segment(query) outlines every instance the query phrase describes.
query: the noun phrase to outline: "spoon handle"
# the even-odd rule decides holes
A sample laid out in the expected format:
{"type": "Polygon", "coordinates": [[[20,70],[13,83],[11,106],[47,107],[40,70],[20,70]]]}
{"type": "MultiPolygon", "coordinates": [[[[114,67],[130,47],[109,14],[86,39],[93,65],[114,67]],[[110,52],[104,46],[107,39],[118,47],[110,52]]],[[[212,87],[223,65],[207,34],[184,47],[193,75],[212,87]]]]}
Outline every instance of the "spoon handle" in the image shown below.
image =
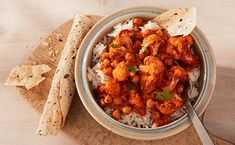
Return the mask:
{"type": "Polygon", "coordinates": [[[186,107],[191,120],[196,130],[203,145],[214,145],[214,144],[205,128],[199,118],[197,114],[194,110],[189,100],[187,99],[186,103],[186,107]]]}

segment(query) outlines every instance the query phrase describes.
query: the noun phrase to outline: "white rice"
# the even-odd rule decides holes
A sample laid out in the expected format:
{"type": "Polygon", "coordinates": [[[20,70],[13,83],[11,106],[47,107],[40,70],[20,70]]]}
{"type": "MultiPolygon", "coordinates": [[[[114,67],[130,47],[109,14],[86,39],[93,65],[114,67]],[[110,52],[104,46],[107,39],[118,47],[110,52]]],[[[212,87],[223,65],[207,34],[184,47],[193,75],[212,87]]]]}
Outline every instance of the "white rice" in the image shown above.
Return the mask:
{"type": "Polygon", "coordinates": [[[103,39],[100,43],[106,46],[112,42],[113,38],[106,36],[105,35],[103,39]]]}
{"type": "Polygon", "coordinates": [[[140,27],[142,32],[144,32],[148,30],[153,30],[154,31],[160,29],[160,27],[156,22],[148,21],[147,24],[146,24],[142,27],[140,27]]]}
{"type": "Polygon", "coordinates": [[[103,84],[110,79],[110,78],[103,73],[103,71],[99,70],[100,63],[98,63],[92,68],[88,67],[88,79],[92,84],[92,88],[95,89],[100,85],[103,84]]]}
{"type": "Polygon", "coordinates": [[[197,87],[196,89],[196,84],[198,79],[200,75],[200,69],[198,68],[196,69],[194,69],[189,72],[188,71],[189,76],[189,80],[190,86],[189,85],[188,95],[190,99],[193,99],[198,96],[199,93],[197,87]]]}
{"type": "Polygon", "coordinates": [[[96,45],[93,50],[93,62],[97,63],[100,62],[101,55],[104,51],[106,47],[104,44],[100,43],[96,45]]]}
{"type": "Polygon", "coordinates": [[[194,83],[196,83],[200,75],[200,69],[198,68],[196,68],[188,72],[189,76],[189,80],[194,83]]]}
{"type": "MultiPolygon", "coordinates": [[[[101,54],[105,52],[106,45],[112,41],[112,37],[116,37],[121,31],[125,29],[132,30],[133,28],[133,19],[130,19],[123,23],[118,23],[118,24],[114,26],[114,30],[106,36],[104,38],[101,42],[94,47],[93,52],[93,57],[92,61],[93,67],[88,67],[88,79],[92,84],[92,88],[95,89],[101,84],[105,84],[110,78],[104,74],[101,70],[99,70],[101,54]]],[[[148,110],[146,110],[146,115],[142,116],[137,113],[133,112],[127,115],[122,115],[120,120],[118,121],[120,122],[128,125],[133,127],[144,128],[156,128],[157,126],[154,122],[152,117],[151,116],[151,112],[148,110]]],[[[189,80],[190,84],[189,88],[188,93],[190,100],[198,96],[199,93],[196,87],[196,84],[198,79],[200,75],[200,70],[199,68],[191,70],[192,71],[188,72],[189,76],[189,80]]],[[[186,113],[186,109],[184,105],[183,107],[177,110],[177,111],[170,115],[171,119],[174,120],[182,116],[186,113]]],[[[145,31],[148,29],[156,30],[161,28],[155,23],[150,21],[142,27],[140,27],[141,31],[145,31]]],[[[105,106],[104,110],[110,117],[114,109],[110,109],[106,107],[105,106]]]]}
{"type": "Polygon", "coordinates": [[[134,29],[133,28],[133,19],[129,19],[123,23],[119,23],[117,24],[113,27],[114,29],[111,33],[107,34],[109,37],[114,37],[118,36],[118,34],[123,30],[127,30],[125,29],[130,30],[134,29]]]}
{"type": "Polygon", "coordinates": [[[122,115],[121,119],[119,121],[123,123],[133,127],[144,128],[151,128],[153,123],[153,119],[152,119],[150,111],[146,110],[146,114],[145,116],[141,116],[140,114],[133,112],[127,115],[122,115]]]}
{"type": "Polygon", "coordinates": [[[115,109],[111,109],[107,107],[105,107],[104,110],[110,117],[111,115],[114,110],[115,109]]]}

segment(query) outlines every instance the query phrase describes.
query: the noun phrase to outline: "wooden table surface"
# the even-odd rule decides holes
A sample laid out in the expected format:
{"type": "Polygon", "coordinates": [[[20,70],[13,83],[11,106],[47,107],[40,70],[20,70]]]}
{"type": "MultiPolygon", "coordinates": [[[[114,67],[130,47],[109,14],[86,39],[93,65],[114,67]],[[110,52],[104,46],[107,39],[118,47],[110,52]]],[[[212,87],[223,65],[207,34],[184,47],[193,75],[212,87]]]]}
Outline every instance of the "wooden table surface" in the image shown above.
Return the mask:
{"type": "Polygon", "coordinates": [[[229,141],[235,143],[235,91],[234,87],[235,81],[235,50],[233,45],[233,41],[235,32],[235,4],[234,0],[175,0],[171,1],[161,0],[73,0],[66,1],[62,0],[50,0],[52,1],[43,0],[39,1],[27,0],[16,1],[12,0],[0,0],[0,79],[0,144],[3,145],[54,145],[77,144],[74,140],[62,133],[54,137],[43,137],[35,135],[35,130],[37,127],[40,116],[16,91],[14,87],[5,87],[3,84],[12,68],[17,65],[22,64],[27,57],[33,50],[36,45],[52,31],[65,21],[72,18],[76,13],[87,14],[95,14],[106,15],[114,11],[124,7],[148,5],[169,8],[189,6],[196,6],[198,11],[198,25],[208,38],[212,45],[215,53],[217,64],[217,83],[215,92],[212,100],[205,114],[204,123],[209,131],[216,135],[229,141]]]}

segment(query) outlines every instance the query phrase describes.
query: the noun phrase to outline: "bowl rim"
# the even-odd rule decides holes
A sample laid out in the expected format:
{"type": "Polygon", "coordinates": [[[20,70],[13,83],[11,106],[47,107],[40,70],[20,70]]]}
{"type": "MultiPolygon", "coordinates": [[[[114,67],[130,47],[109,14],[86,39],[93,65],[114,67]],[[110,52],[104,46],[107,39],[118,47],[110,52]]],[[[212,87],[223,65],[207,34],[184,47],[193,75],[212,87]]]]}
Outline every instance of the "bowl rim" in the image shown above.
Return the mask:
{"type": "MultiPolygon", "coordinates": [[[[85,66],[87,66],[87,61],[83,62],[87,54],[86,48],[92,49],[92,47],[88,48],[90,41],[94,40],[89,38],[94,35],[95,31],[103,25],[107,20],[115,18],[117,16],[124,18],[126,14],[130,12],[133,13],[139,11],[148,11],[153,14],[154,13],[160,13],[166,10],[161,8],[155,7],[132,7],[130,8],[126,8],[113,13],[110,15],[103,18],[95,24],[85,37],[82,42],[78,51],[77,56],[75,62],[75,81],[78,92],[81,100],[87,111],[91,114],[93,118],[103,126],[108,129],[122,136],[129,137],[129,138],[146,140],[153,139],[158,139],[170,136],[178,133],[189,127],[191,123],[188,118],[187,113],[178,119],[184,122],[183,123],[172,127],[174,128],[168,128],[173,124],[175,124],[175,120],[171,123],[158,128],[144,129],[134,127],[134,128],[119,122],[110,117],[106,121],[104,113],[108,116],[103,110],[97,110],[97,105],[95,108],[91,105],[92,101],[88,96],[92,96],[91,92],[86,92],[87,90],[88,81],[84,73],[84,69],[86,70],[85,66]],[[130,128],[136,130],[140,130],[145,131],[140,133],[133,132],[125,129],[130,128]],[[167,130],[164,130],[165,127],[168,127],[167,130]],[[156,130],[163,129],[160,132],[156,130]],[[120,128],[120,125],[125,126],[120,128]],[[173,132],[168,130],[173,129],[173,132]],[[86,87],[83,86],[85,82],[86,87]],[[156,132],[151,132],[154,130],[156,132]],[[115,124],[113,127],[113,123],[115,124]]],[[[213,51],[208,41],[204,35],[197,26],[193,32],[193,33],[197,32],[197,36],[198,36],[204,41],[203,44],[205,46],[201,46],[200,45],[201,49],[206,49],[202,52],[204,53],[204,57],[208,59],[206,64],[211,64],[206,66],[208,71],[205,73],[212,72],[206,76],[210,75],[207,85],[204,91],[207,95],[206,97],[204,93],[204,97],[201,101],[202,105],[195,106],[195,109],[200,117],[205,110],[210,101],[215,86],[216,76],[216,70],[215,59],[213,51]],[[203,103],[202,101],[203,99],[205,99],[203,103]]],[[[98,36],[98,34],[94,36],[98,36]]],[[[196,34],[192,36],[196,36],[196,34]]]]}

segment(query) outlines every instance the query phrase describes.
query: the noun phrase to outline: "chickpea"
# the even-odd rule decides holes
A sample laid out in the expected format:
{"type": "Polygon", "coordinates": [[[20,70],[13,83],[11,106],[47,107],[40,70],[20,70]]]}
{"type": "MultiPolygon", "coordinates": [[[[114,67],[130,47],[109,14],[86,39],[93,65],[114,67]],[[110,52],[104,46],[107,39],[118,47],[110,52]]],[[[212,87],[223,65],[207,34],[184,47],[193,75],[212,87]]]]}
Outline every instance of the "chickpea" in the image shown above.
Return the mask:
{"type": "Polygon", "coordinates": [[[104,98],[104,102],[107,104],[111,103],[113,100],[111,96],[109,95],[108,95],[104,98]]]}
{"type": "Polygon", "coordinates": [[[115,59],[111,64],[111,65],[113,68],[117,67],[118,63],[117,59],[116,61],[115,59]]]}
{"type": "Polygon", "coordinates": [[[134,55],[129,52],[128,51],[125,55],[125,59],[128,61],[133,61],[135,59],[134,55]]]}
{"type": "Polygon", "coordinates": [[[139,81],[139,76],[138,75],[134,75],[132,78],[132,82],[135,84],[137,84],[139,81]]]}
{"type": "Polygon", "coordinates": [[[111,61],[110,60],[106,58],[106,59],[103,60],[102,64],[107,67],[111,65],[111,61]]]}
{"type": "Polygon", "coordinates": [[[117,110],[113,111],[112,116],[117,120],[119,120],[121,117],[121,113],[119,109],[115,109],[117,110]]]}
{"type": "Polygon", "coordinates": [[[141,26],[143,23],[142,19],[138,18],[134,18],[133,20],[133,24],[136,26],[141,26]]]}
{"type": "Polygon", "coordinates": [[[105,59],[109,59],[109,54],[110,53],[106,52],[102,54],[101,59],[104,60],[105,59]]]}
{"type": "Polygon", "coordinates": [[[122,103],[122,99],[120,98],[114,98],[113,103],[115,105],[120,105],[122,103]]]}
{"type": "Polygon", "coordinates": [[[112,76],[113,67],[112,69],[112,67],[108,67],[106,68],[105,68],[102,70],[104,74],[108,76],[112,76]]]}
{"type": "Polygon", "coordinates": [[[152,109],[154,107],[155,103],[152,99],[148,99],[146,103],[147,108],[152,109]]]}
{"type": "Polygon", "coordinates": [[[105,106],[107,104],[104,102],[104,98],[101,98],[99,101],[99,102],[101,106],[105,106]]]}
{"type": "Polygon", "coordinates": [[[127,115],[131,113],[132,109],[130,106],[124,106],[122,109],[123,113],[126,115],[127,115]]]}
{"type": "Polygon", "coordinates": [[[178,94],[179,94],[183,93],[184,89],[184,86],[182,84],[178,84],[180,85],[177,85],[176,89],[178,94]]]}

